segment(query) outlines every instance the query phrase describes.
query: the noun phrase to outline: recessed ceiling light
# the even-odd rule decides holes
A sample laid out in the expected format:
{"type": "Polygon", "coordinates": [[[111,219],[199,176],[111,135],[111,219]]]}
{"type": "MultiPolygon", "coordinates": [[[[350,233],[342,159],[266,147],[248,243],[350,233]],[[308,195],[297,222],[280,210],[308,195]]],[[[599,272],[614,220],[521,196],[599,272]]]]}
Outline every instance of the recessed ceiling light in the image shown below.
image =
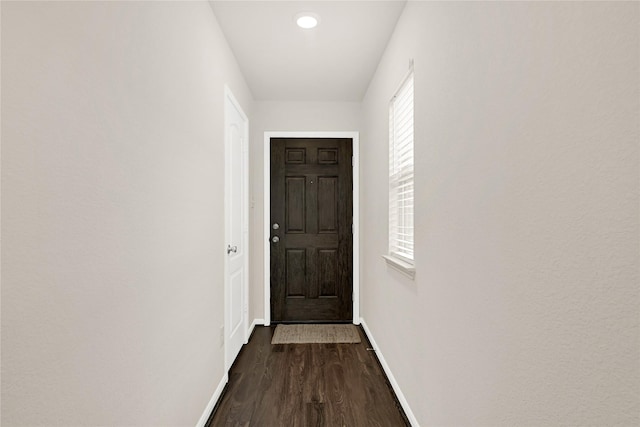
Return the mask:
{"type": "Polygon", "coordinates": [[[304,29],[311,29],[317,26],[319,22],[319,17],[312,13],[308,13],[298,13],[295,17],[296,24],[300,27],[304,29]]]}

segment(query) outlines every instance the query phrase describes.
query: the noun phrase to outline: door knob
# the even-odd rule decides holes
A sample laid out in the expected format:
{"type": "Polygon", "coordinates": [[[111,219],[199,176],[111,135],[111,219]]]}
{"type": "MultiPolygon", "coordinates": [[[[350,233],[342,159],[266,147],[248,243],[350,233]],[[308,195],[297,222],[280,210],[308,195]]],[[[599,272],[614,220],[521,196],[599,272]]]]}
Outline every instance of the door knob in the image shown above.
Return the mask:
{"type": "Polygon", "coordinates": [[[272,227],[274,230],[278,230],[279,229],[279,225],[278,223],[274,223],[272,226],[272,227]]]}
{"type": "Polygon", "coordinates": [[[278,236],[274,236],[272,239],[273,244],[274,243],[278,243],[279,242],[279,238],[278,236]]]}
{"type": "Polygon", "coordinates": [[[230,252],[237,253],[237,246],[234,246],[228,245],[227,250],[227,254],[232,253],[230,252]]]}

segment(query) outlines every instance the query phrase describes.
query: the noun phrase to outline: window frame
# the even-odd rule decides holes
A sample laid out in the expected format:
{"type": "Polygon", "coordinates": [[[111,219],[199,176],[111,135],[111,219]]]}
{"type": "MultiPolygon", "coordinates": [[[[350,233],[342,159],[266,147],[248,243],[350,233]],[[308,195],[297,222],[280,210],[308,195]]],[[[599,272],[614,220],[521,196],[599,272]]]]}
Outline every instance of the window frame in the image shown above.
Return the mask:
{"type": "Polygon", "coordinates": [[[415,75],[412,65],[389,101],[389,164],[388,177],[389,181],[388,218],[388,240],[387,255],[383,256],[389,265],[413,278],[415,271],[415,224],[414,217],[415,173],[414,167],[415,159],[415,75]],[[400,239],[400,228],[405,228],[407,240],[405,250],[398,251],[400,239]],[[398,138],[398,128],[409,135],[398,138]],[[398,189],[404,186],[404,197],[398,195],[403,193],[398,189]],[[408,201],[410,206],[401,206],[408,201]],[[410,94],[405,92],[410,86],[410,94]],[[408,128],[406,120],[411,120],[408,128]],[[398,122],[402,126],[397,126],[398,122]]]}

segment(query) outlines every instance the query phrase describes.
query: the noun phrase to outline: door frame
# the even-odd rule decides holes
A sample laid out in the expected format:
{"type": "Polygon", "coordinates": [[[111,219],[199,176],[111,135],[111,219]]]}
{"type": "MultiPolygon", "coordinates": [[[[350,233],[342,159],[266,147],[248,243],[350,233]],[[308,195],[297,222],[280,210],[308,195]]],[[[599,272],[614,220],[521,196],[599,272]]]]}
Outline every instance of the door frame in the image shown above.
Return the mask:
{"type": "Polygon", "coordinates": [[[352,253],[353,259],[352,283],[353,291],[353,323],[359,326],[360,322],[359,304],[360,288],[359,235],[359,132],[355,131],[269,131],[264,133],[264,221],[263,225],[264,251],[264,326],[269,326],[271,322],[270,302],[271,292],[270,244],[271,230],[271,197],[270,192],[271,174],[270,143],[272,138],[345,138],[352,139],[353,149],[353,163],[352,167],[353,185],[353,249],[352,253]]]}
{"type": "Polygon", "coordinates": [[[224,174],[224,196],[225,240],[221,246],[224,254],[224,322],[223,341],[225,371],[226,373],[234,362],[229,355],[229,339],[231,331],[231,327],[229,318],[230,310],[229,304],[230,284],[229,259],[226,249],[231,239],[229,226],[231,213],[231,184],[230,170],[228,166],[231,154],[231,141],[228,133],[229,121],[228,107],[234,107],[243,119],[245,140],[241,152],[241,160],[244,167],[243,172],[242,198],[244,202],[242,212],[242,239],[240,243],[245,249],[245,254],[243,262],[243,284],[242,288],[243,296],[243,314],[242,337],[245,345],[248,341],[248,328],[249,270],[249,258],[250,250],[248,237],[249,221],[249,158],[248,154],[249,136],[249,120],[241,106],[227,85],[224,86],[224,157],[225,161],[224,174]]]}

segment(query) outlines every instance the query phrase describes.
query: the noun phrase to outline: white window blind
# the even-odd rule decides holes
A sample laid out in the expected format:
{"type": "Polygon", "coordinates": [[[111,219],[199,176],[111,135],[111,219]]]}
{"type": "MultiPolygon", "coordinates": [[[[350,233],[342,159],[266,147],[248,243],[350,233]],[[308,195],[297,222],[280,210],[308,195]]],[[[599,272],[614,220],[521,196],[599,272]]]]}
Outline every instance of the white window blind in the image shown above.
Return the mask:
{"type": "Polygon", "coordinates": [[[389,117],[390,142],[389,165],[389,254],[408,262],[413,263],[414,255],[414,76],[412,70],[402,84],[390,102],[389,117]]]}

